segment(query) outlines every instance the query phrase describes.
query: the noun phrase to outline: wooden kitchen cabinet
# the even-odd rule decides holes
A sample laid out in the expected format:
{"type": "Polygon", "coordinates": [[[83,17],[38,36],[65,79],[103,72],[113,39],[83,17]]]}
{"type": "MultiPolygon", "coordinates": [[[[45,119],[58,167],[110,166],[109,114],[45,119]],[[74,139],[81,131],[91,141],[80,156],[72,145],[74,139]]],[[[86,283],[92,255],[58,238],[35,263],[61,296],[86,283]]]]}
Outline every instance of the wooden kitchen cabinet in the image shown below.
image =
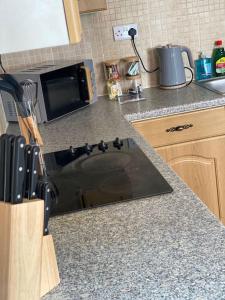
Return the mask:
{"type": "Polygon", "coordinates": [[[81,38],[81,27],[78,0],[32,0],[34,1],[26,0],[15,1],[13,0],[2,0],[0,3],[0,10],[1,14],[0,23],[1,30],[0,39],[0,54],[41,48],[50,47],[80,42],[81,38]]]}
{"type": "Polygon", "coordinates": [[[107,5],[106,0],[79,0],[79,10],[81,14],[84,13],[88,13],[98,11],[105,10],[107,9],[107,5]]]}
{"type": "Polygon", "coordinates": [[[199,197],[218,218],[225,224],[225,157],[224,153],[225,149],[225,110],[223,106],[218,108],[198,111],[154,119],[135,122],[132,124],[135,128],[156,150],[173,169],[199,197]]]}
{"type": "Polygon", "coordinates": [[[206,139],[173,145],[156,148],[156,150],[173,169],[199,197],[217,217],[222,219],[225,225],[225,157],[224,153],[225,147],[225,136],[206,139]]]}
{"type": "Polygon", "coordinates": [[[218,107],[220,108],[209,109],[197,111],[175,115],[153,119],[146,120],[134,122],[133,125],[138,132],[154,147],[169,145],[184,142],[216,136],[225,134],[225,111],[224,107],[218,107]],[[183,130],[171,131],[178,126],[183,126],[187,128],[183,130]]]}

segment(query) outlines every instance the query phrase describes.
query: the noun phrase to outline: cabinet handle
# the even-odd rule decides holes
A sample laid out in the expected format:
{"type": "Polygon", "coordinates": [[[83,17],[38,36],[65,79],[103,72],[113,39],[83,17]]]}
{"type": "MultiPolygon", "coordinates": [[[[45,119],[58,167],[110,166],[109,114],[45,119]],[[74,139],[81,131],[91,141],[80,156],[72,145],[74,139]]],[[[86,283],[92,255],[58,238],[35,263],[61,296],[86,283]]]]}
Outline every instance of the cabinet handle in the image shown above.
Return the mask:
{"type": "Polygon", "coordinates": [[[181,125],[174,127],[172,127],[168,129],[166,129],[166,132],[170,132],[181,131],[185,129],[187,129],[193,127],[193,124],[184,124],[186,125],[181,125]]]}

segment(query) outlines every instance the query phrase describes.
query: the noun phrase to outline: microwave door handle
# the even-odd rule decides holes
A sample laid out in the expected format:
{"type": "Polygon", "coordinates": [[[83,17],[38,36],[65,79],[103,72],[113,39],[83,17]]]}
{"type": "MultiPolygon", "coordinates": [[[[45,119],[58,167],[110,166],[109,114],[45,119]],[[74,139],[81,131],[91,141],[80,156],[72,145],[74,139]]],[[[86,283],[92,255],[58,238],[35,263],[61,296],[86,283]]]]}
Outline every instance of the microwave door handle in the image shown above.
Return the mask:
{"type": "Polygon", "coordinates": [[[91,77],[91,73],[90,69],[86,66],[81,66],[82,69],[84,69],[86,78],[87,86],[88,93],[89,97],[89,103],[92,103],[94,95],[92,81],[91,77]]]}

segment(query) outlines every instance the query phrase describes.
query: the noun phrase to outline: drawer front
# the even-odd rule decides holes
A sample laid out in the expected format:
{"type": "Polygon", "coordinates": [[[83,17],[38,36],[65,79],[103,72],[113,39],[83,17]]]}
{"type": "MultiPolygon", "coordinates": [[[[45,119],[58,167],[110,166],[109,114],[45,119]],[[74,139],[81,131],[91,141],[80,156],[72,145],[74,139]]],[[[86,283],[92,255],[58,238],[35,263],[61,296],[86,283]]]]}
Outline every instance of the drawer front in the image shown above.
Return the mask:
{"type": "Polygon", "coordinates": [[[168,145],[190,141],[210,137],[217,136],[225,134],[225,107],[218,107],[220,108],[209,109],[198,111],[177,115],[148,120],[133,122],[134,127],[152,146],[156,147],[168,145]]]}

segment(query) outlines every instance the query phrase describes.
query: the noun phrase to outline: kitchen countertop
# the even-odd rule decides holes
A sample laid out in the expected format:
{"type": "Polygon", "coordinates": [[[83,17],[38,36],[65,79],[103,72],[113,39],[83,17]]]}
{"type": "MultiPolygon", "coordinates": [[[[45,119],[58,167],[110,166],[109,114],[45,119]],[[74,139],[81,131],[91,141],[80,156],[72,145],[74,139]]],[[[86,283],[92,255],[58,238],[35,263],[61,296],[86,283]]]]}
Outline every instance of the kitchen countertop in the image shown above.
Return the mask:
{"type": "MultiPolygon", "coordinates": [[[[116,299],[126,300],[141,299],[225,299],[225,227],[210,213],[206,207],[163,161],[155,152],[132,127],[128,121],[153,117],[216,106],[225,105],[225,98],[192,84],[190,87],[176,91],[162,91],[156,88],[145,91],[148,100],[137,103],[125,104],[121,106],[117,103],[108,101],[103,97],[96,103],[67,117],[47,125],[40,127],[46,145],[45,152],[63,149],[71,145],[80,146],[87,142],[91,144],[98,142],[102,139],[106,141],[113,140],[117,136],[121,138],[132,137],[151,160],[174,189],[173,193],[155,197],[135,200],[52,218],[50,222],[50,230],[54,238],[61,281],[60,285],[42,299],[72,300],[85,299],[99,300],[116,299]]],[[[16,127],[10,126],[9,131],[13,132],[16,127]]]]}
{"type": "Polygon", "coordinates": [[[144,101],[129,103],[129,105],[122,105],[122,113],[126,116],[127,120],[132,121],[149,118],[157,117],[191,111],[201,109],[218,106],[225,105],[225,97],[210,91],[195,84],[191,84],[188,88],[184,88],[175,90],[163,90],[158,88],[146,89],[144,92],[145,96],[148,101],[144,101]]]}

